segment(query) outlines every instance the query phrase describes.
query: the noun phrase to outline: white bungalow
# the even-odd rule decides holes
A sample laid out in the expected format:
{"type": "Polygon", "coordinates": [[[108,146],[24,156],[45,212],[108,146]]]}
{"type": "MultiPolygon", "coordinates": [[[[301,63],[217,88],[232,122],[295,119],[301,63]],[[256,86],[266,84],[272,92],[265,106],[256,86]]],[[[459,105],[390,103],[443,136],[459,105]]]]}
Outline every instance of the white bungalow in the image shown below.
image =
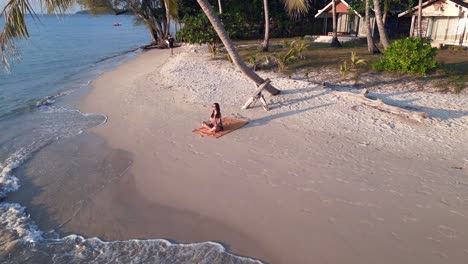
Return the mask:
{"type": "MultiPolygon", "coordinates": [[[[337,31],[339,36],[348,36],[364,37],[366,36],[365,21],[362,15],[358,12],[353,9],[346,1],[342,0],[336,0],[337,26],[337,31]]],[[[324,33],[327,35],[332,35],[332,1],[326,6],[318,12],[315,16],[315,18],[324,18],[324,33]]],[[[374,32],[374,21],[375,21],[374,17],[370,17],[371,27],[371,31],[374,32]]]]}
{"type": "MultiPolygon", "coordinates": [[[[421,31],[422,37],[426,37],[431,40],[431,45],[438,47],[442,45],[459,45],[468,46],[468,0],[430,0],[422,4],[422,10],[421,31]]],[[[412,17],[410,36],[417,36],[417,24],[418,6],[417,6],[410,10],[402,13],[398,17],[412,17]]]]}

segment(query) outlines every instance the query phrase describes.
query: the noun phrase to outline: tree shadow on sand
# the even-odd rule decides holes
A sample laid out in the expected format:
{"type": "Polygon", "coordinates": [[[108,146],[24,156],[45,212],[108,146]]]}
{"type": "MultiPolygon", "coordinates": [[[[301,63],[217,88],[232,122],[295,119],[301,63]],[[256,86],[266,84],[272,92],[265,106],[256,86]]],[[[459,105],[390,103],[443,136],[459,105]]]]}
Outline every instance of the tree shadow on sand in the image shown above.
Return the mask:
{"type": "Polygon", "coordinates": [[[281,91],[281,95],[285,95],[302,94],[317,91],[322,90],[323,88],[319,86],[313,86],[311,87],[307,87],[298,89],[288,90],[283,90],[281,91]]]}
{"type": "Polygon", "coordinates": [[[269,104],[270,110],[278,109],[284,107],[289,106],[305,101],[322,96],[328,94],[332,92],[332,90],[328,89],[323,89],[323,87],[319,86],[311,86],[313,87],[308,87],[296,89],[288,90],[283,90],[281,94],[282,97],[286,97],[289,95],[293,95],[291,96],[298,95],[303,95],[303,97],[294,98],[288,99],[290,98],[286,98],[286,100],[279,100],[275,102],[269,104]],[[307,93],[313,92],[317,92],[319,91],[323,91],[317,94],[307,95],[307,93]]]}
{"type": "Polygon", "coordinates": [[[405,77],[407,78],[395,79],[387,79],[375,81],[367,82],[364,84],[359,87],[361,88],[372,88],[377,86],[392,85],[402,84],[411,82],[418,81],[419,79],[415,77],[405,77]]]}
{"type": "Polygon", "coordinates": [[[420,100],[422,98],[414,98],[403,100],[396,100],[391,98],[392,96],[405,95],[414,91],[400,91],[402,92],[397,92],[386,94],[371,93],[367,96],[371,99],[381,99],[385,104],[402,108],[409,110],[425,112],[429,114],[430,117],[432,117],[444,120],[454,119],[463,117],[468,115],[468,111],[455,110],[441,109],[422,106],[414,105],[413,103],[420,100]]]}
{"type": "Polygon", "coordinates": [[[324,107],[335,104],[336,103],[327,103],[321,105],[309,107],[304,109],[294,110],[275,114],[256,119],[252,120],[247,124],[247,128],[248,128],[265,125],[271,121],[276,119],[283,118],[294,115],[310,111],[324,107]]]}
{"type": "MultiPolygon", "coordinates": [[[[378,88],[378,86],[395,85],[399,85],[410,82],[417,81],[417,78],[412,77],[414,78],[391,79],[380,80],[374,81],[355,84],[349,83],[351,82],[343,83],[336,83],[326,82],[322,83],[322,85],[333,90],[340,91],[346,91],[352,89],[371,89],[375,87],[378,88]]],[[[364,76],[360,79],[365,80],[364,76]]]]}

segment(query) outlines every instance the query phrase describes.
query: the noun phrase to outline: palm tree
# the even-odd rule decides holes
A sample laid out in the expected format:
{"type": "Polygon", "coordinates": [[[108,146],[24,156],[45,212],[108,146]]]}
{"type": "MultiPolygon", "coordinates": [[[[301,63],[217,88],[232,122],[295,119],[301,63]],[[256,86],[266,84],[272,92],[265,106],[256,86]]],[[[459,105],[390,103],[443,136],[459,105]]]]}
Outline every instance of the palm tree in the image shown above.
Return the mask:
{"type": "MultiPolygon", "coordinates": [[[[217,33],[219,37],[223,43],[230,57],[235,65],[250,79],[256,83],[256,85],[260,85],[266,82],[244,63],[241,58],[237,51],[236,51],[232,42],[227,34],[225,29],[221,21],[214,11],[210,4],[207,0],[196,0],[210,21],[213,27],[217,33]]],[[[286,8],[291,14],[295,13],[298,14],[305,13],[308,9],[308,4],[307,0],[284,0],[286,8]]],[[[267,91],[273,95],[276,95],[280,93],[280,91],[271,85],[266,86],[267,91]]]]}
{"type": "Polygon", "coordinates": [[[422,22],[422,0],[419,0],[418,5],[418,10],[417,31],[417,35],[420,39],[422,36],[422,30],[421,26],[422,22]]]}
{"type": "MultiPolygon", "coordinates": [[[[219,17],[217,16],[209,2],[206,0],[196,0],[202,9],[220,38],[224,45],[229,55],[233,62],[247,77],[253,81],[258,85],[264,84],[265,80],[258,75],[252,70],[247,66],[238,53],[235,49],[233,44],[226,31],[219,17]]],[[[267,91],[273,95],[277,95],[281,91],[277,89],[270,85],[269,84],[266,88],[267,91]]]]}
{"type": "Polygon", "coordinates": [[[224,13],[222,11],[222,5],[221,0],[218,0],[219,14],[220,14],[224,13]]]}
{"type": "MultiPolygon", "coordinates": [[[[8,63],[6,57],[7,51],[12,52],[14,47],[12,41],[17,38],[26,38],[29,36],[24,17],[26,13],[34,13],[28,0],[10,0],[0,14],[0,16],[4,16],[6,21],[5,25],[0,35],[0,45],[2,53],[2,61],[7,67],[8,63]]],[[[264,80],[253,71],[241,60],[240,56],[235,49],[233,44],[226,32],[222,23],[207,0],[196,0],[208,18],[227,50],[233,62],[244,74],[258,85],[264,83],[264,80]]],[[[49,13],[63,13],[71,8],[75,2],[74,0],[49,0],[44,2],[49,13]]],[[[289,12],[294,13],[305,13],[308,9],[307,0],[285,0],[285,5],[289,12]]],[[[269,84],[265,89],[273,95],[278,95],[280,91],[269,84]]]]}
{"type": "MultiPolygon", "coordinates": [[[[13,40],[19,38],[27,38],[29,35],[25,19],[25,13],[36,15],[31,5],[28,0],[9,0],[0,13],[0,17],[4,17],[5,23],[1,32],[0,33],[0,47],[3,65],[8,69],[8,65],[7,54],[14,54],[14,45],[13,40]]],[[[71,0],[50,0],[41,2],[49,13],[63,13],[74,5],[75,1],[71,0]]]]}
{"type": "Polygon", "coordinates": [[[299,16],[305,14],[309,9],[309,0],[282,0],[284,3],[285,7],[288,12],[290,16],[299,16]]]}
{"type": "Polygon", "coordinates": [[[371,0],[366,0],[365,3],[365,15],[366,31],[366,35],[368,47],[368,52],[371,54],[380,53],[379,49],[376,46],[373,40],[370,24],[370,14],[369,16],[370,10],[370,5],[369,1],[371,0]]]}
{"type": "Polygon", "coordinates": [[[262,48],[263,51],[268,51],[269,49],[269,13],[268,4],[268,0],[264,0],[264,7],[265,25],[265,31],[264,40],[262,48]]]}
{"type": "MultiPolygon", "coordinates": [[[[170,17],[177,18],[178,10],[177,0],[164,0],[165,14],[161,15],[160,1],[152,0],[103,0],[99,1],[89,0],[50,0],[44,1],[40,0],[36,1],[42,3],[49,14],[62,14],[71,9],[77,3],[99,12],[106,11],[113,11],[117,14],[124,13],[129,10],[134,12],[136,16],[143,20],[149,29],[153,42],[164,39],[169,30],[169,21],[170,17]],[[117,10],[116,7],[122,8],[125,10],[117,10]]],[[[0,17],[5,18],[5,23],[0,34],[0,49],[3,64],[8,71],[8,56],[13,56],[14,52],[14,40],[21,38],[28,38],[29,35],[25,19],[25,14],[30,14],[35,15],[29,0],[9,0],[0,13],[0,17]]]]}
{"type": "Polygon", "coordinates": [[[385,49],[390,45],[389,42],[382,19],[381,11],[380,6],[379,0],[373,0],[374,5],[375,17],[377,24],[378,29],[380,38],[380,41],[383,46],[384,50],[385,49]]]}
{"type": "Polygon", "coordinates": [[[170,34],[170,24],[171,18],[175,20],[176,19],[178,18],[178,11],[179,13],[178,5],[178,1],[176,0],[164,0],[164,4],[166,13],[165,27],[166,32],[163,33],[165,34],[163,37],[164,39],[167,34],[170,34]]]}
{"type": "Polygon", "coordinates": [[[336,4],[335,0],[332,0],[332,11],[333,35],[331,45],[333,47],[342,47],[342,46],[337,37],[337,21],[336,8],[336,4]]]}
{"type": "MultiPolygon", "coordinates": [[[[294,16],[295,17],[300,16],[306,13],[309,9],[309,4],[308,0],[282,0],[284,3],[285,7],[288,12],[290,16],[294,16]]],[[[262,50],[264,51],[268,51],[269,49],[269,28],[270,30],[269,23],[269,15],[268,0],[264,0],[264,6],[265,26],[265,30],[264,41],[262,46],[262,50]]]]}

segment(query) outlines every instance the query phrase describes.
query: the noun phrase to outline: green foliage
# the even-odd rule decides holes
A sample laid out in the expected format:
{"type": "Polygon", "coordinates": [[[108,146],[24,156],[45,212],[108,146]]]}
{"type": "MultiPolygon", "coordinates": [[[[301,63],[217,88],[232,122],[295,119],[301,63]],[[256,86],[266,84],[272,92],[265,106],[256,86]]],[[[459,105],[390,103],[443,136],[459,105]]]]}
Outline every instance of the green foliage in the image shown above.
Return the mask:
{"type": "Polygon", "coordinates": [[[248,56],[247,59],[248,64],[249,64],[253,71],[256,71],[258,68],[260,62],[259,57],[259,53],[255,53],[255,54],[248,56]]]}
{"type": "Polygon", "coordinates": [[[285,41],[281,41],[281,44],[289,48],[289,49],[294,51],[296,57],[301,59],[305,59],[305,57],[304,53],[306,49],[308,46],[304,40],[300,41],[294,40],[290,42],[285,41]]]}
{"type": "Polygon", "coordinates": [[[300,41],[294,40],[290,42],[284,41],[280,43],[288,48],[287,52],[282,52],[273,54],[272,57],[274,61],[278,67],[279,71],[283,72],[287,67],[289,65],[299,59],[305,59],[304,53],[306,49],[308,46],[305,41],[300,41]]]}
{"type": "Polygon", "coordinates": [[[341,78],[344,80],[345,79],[348,71],[347,62],[345,59],[341,65],[340,64],[340,68],[341,78]]]}
{"type": "Polygon", "coordinates": [[[286,69],[288,65],[294,62],[297,58],[296,54],[296,50],[294,48],[290,48],[287,52],[280,53],[276,53],[272,55],[273,58],[275,62],[278,66],[279,71],[282,72],[286,69]]]}
{"type": "Polygon", "coordinates": [[[134,20],[133,25],[137,26],[142,25],[146,25],[151,36],[153,45],[154,44],[159,41],[161,43],[166,37],[169,32],[169,28],[167,22],[171,19],[178,20],[179,7],[177,4],[177,0],[166,0],[162,1],[158,0],[82,0],[76,0],[79,5],[83,8],[86,8],[90,14],[95,15],[109,14],[122,15],[134,15],[134,20]]]}
{"type": "Polygon", "coordinates": [[[114,8],[111,1],[105,0],[77,0],[77,3],[81,6],[87,8],[88,12],[93,15],[109,14],[113,14],[115,13],[113,9],[114,8]]]}
{"type": "Polygon", "coordinates": [[[350,75],[352,79],[356,82],[358,81],[361,73],[365,68],[368,62],[364,59],[360,57],[355,53],[357,52],[351,52],[351,56],[348,60],[344,60],[342,64],[340,66],[340,71],[342,79],[345,79],[348,74],[350,75]]]}
{"type": "MultiPolygon", "coordinates": [[[[217,46],[221,41],[218,36],[207,17],[202,11],[195,16],[187,16],[182,20],[184,27],[178,31],[177,36],[179,40],[193,44],[208,44],[211,52],[215,55],[217,52],[217,46]]],[[[244,32],[246,32],[246,24],[243,18],[238,14],[223,13],[220,16],[223,21],[223,23],[228,34],[231,39],[235,39],[241,37],[244,32]]]]}
{"type": "Polygon", "coordinates": [[[462,76],[452,76],[452,77],[449,82],[450,85],[454,87],[453,92],[455,94],[459,94],[466,86],[466,82],[463,80],[462,76]]]}
{"type": "Polygon", "coordinates": [[[307,43],[306,45],[305,41],[301,41],[301,42],[296,43],[295,47],[297,56],[301,59],[305,59],[304,51],[305,51],[307,47],[307,43]]]}
{"type": "Polygon", "coordinates": [[[425,39],[410,37],[404,39],[398,40],[391,44],[384,52],[384,54],[380,60],[373,64],[374,69],[381,71],[427,74],[437,69],[441,65],[435,60],[436,52],[436,48],[432,48],[429,43],[425,39]]]}
{"type": "Polygon", "coordinates": [[[356,55],[356,52],[351,52],[350,62],[351,66],[352,69],[356,69],[360,67],[361,66],[367,65],[367,60],[363,59],[356,55]]]}

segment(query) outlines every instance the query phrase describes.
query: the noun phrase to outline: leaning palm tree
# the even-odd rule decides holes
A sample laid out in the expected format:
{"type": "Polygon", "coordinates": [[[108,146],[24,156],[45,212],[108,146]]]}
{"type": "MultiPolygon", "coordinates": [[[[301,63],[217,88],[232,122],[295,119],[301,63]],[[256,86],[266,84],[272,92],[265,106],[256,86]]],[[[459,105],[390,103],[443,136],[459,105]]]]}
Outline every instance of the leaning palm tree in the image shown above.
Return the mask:
{"type": "MultiPolygon", "coordinates": [[[[230,57],[235,65],[250,79],[258,85],[260,85],[266,81],[258,75],[251,69],[242,60],[240,56],[236,50],[225,29],[221,21],[214,11],[210,3],[206,0],[196,0],[204,12],[223,43],[230,57]]],[[[287,9],[291,12],[305,12],[308,7],[307,0],[285,0],[285,5],[287,9]]],[[[273,95],[276,95],[280,93],[280,91],[271,85],[266,86],[267,91],[273,95]]]]}
{"type": "MultiPolygon", "coordinates": [[[[253,81],[258,85],[264,84],[265,80],[258,75],[252,70],[247,66],[238,53],[235,49],[233,44],[226,31],[220,19],[216,14],[213,9],[208,0],[196,0],[202,9],[220,38],[224,45],[232,61],[247,77],[253,81]]],[[[280,93],[280,90],[277,89],[270,85],[269,84],[266,88],[269,93],[276,95],[280,93]]]]}
{"type": "MultiPolygon", "coordinates": [[[[210,4],[207,0],[196,0],[209,20],[222,42],[233,62],[248,78],[255,82],[256,85],[259,85],[265,82],[265,80],[256,74],[253,70],[249,68],[241,58],[239,54],[234,47],[234,45],[225,30],[223,24],[219,18],[213,10],[210,4]]],[[[304,13],[308,10],[309,6],[307,0],[284,0],[286,8],[290,13],[295,13],[299,14],[304,13]]],[[[280,93],[280,90],[276,89],[276,88],[269,84],[265,89],[274,96],[280,93]]]]}
{"type": "Polygon", "coordinates": [[[377,24],[378,29],[380,38],[380,41],[383,46],[384,50],[390,45],[389,42],[385,29],[384,24],[382,20],[382,16],[380,6],[379,0],[373,0],[374,5],[375,17],[377,24]]]}
{"type": "MultiPolygon", "coordinates": [[[[4,65],[8,65],[6,53],[14,51],[13,40],[17,38],[25,38],[29,37],[25,20],[25,13],[35,14],[28,0],[10,0],[0,14],[0,17],[4,16],[6,22],[0,36],[0,46],[2,53],[2,60],[4,65]]],[[[235,65],[249,78],[259,85],[266,82],[247,66],[241,59],[227,33],[221,21],[207,0],[196,0],[210,21],[215,30],[219,36],[235,65]]],[[[70,9],[76,0],[48,0],[44,2],[48,13],[63,13],[70,9]]],[[[285,0],[286,8],[291,12],[305,12],[308,7],[307,0],[285,0]]],[[[273,95],[278,95],[280,91],[269,84],[265,89],[273,95]]]]}

